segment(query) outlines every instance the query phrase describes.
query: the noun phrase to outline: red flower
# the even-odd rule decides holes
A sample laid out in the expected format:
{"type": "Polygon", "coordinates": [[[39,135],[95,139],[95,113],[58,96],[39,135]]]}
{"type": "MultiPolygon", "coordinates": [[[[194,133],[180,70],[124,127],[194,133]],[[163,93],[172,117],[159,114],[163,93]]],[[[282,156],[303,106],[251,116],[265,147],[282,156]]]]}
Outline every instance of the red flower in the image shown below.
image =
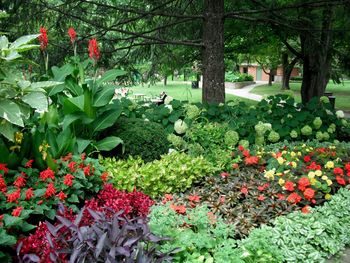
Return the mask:
{"type": "Polygon", "coordinates": [[[7,202],[12,203],[17,203],[20,198],[21,193],[20,189],[17,189],[16,191],[9,194],[7,194],[7,202]]]}
{"type": "Polygon", "coordinates": [[[167,203],[169,201],[173,200],[173,196],[170,194],[166,194],[165,193],[164,198],[162,201],[163,204],[167,203]]]}
{"type": "Polygon", "coordinates": [[[310,212],[309,208],[311,208],[307,205],[305,206],[301,209],[302,214],[303,213],[306,214],[310,212]]]}
{"type": "Polygon", "coordinates": [[[246,187],[242,187],[240,191],[242,193],[246,195],[248,194],[248,189],[246,187]]]}
{"type": "Polygon", "coordinates": [[[8,173],[8,169],[7,166],[6,168],[7,164],[4,164],[0,163],[0,171],[4,171],[5,174],[8,173]]]}
{"type": "Polygon", "coordinates": [[[28,200],[30,200],[33,196],[34,198],[34,193],[32,188],[31,188],[27,189],[27,190],[25,194],[25,199],[28,200]]]}
{"type": "Polygon", "coordinates": [[[304,157],[304,162],[308,163],[309,162],[311,161],[311,157],[307,155],[304,157]]]}
{"type": "Polygon", "coordinates": [[[294,191],[294,183],[290,181],[287,181],[284,186],[286,190],[291,192],[294,191]]]}
{"type": "Polygon", "coordinates": [[[63,191],[60,191],[58,195],[57,193],[57,197],[62,201],[64,201],[67,197],[64,193],[63,191]]]}
{"type": "Polygon", "coordinates": [[[100,56],[100,52],[98,46],[97,41],[94,37],[93,39],[89,40],[89,48],[88,46],[89,52],[89,57],[94,60],[96,61],[99,60],[100,56]]]}
{"type": "Polygon", "coordinates": [[[74,176],[70,174],[66,174],[68,175],[64,176],[64,180],[63,183],[68,186],[71,187],[73,183],[74,176]]]}
{"type": "Polygon", "coordinates": [[[265,187],[263,186],[259,186],[257,187],[259,191],[264,191],[265,189],[265,187]]]}
{"type": "Polygon", "coordinates": [[[257,199],[260,201],[264,201],[265,199],[264,195],[259,195],[257,199]]]}
{"type": "Polygon", "coordinates": [[[321,166],[317,164],[315,163],[317,162],[312,162],[308,167],[307,165],[307,170],[321,170],[321,166]]]}
{"type": "Polygon", "coordinates": [[[248,165],[254,165],[258,164],[259,160],[260,159],[256,156],[252,156],[250,157],[246,157],[245,160],[245,164],[248,165]]]}
{"type": "Polygon", "coordinates": [[[53,183],[51,182],[50,182],[47,187],[45,194],[44,193],[45,198],[48,198],[54,195],[55,195],[56,190],[53,183]]]}
{"type": "Polygon", "coordinates": [[[244,151],[244,147],[241,145],[239,145],[238,148],[241,152],[244,151]]]}
{"type": "Polygon", "coordinates": [[[71,172],[75,172],[76,171],[76,167],[74,166],[76,166],[76,162],[72,162],[74,161],[70,162],[68,165],[68,169],[69,168],[71,172]]]}
{"type": "Polygon", "coordinates": [[[302,198],[298,194],[294,192],[295,193],[291,193],[287,198],[287,201],[291,203],[296,204],[300,202],[302,198]]]}
{"type": "Polygon", "coordinates": [[[39,205],[41,205],[43,202],[43,200],[40,200],[36,203],[39,205]]]}
{"type": "Polygon", "coordinates": [[[14,209],[12,213],[12,216],[17,217],[19,217],[21,213],[21,212],[23,209],[23,207],[18,207],[14,209]]]}
{"type": "Polygon", "coordinates": [[[86,158],[86,153],[82,153],[81,156],[81,160],[85,160],[86,158]]]}
{"type": "Polygon", "coordinates": [[[283,194],[279,193],[277,193],[278,200],[285,200],[285,196],[283,194]]]}
{"type": "Polygon", "coordinates": [[[20,188],[24,186],[26,182],[26,179],[24,177],[20,176],[18,176],[15,180],[13,184],[15,186],[18,188],[20,188]]]}
{"type": "Polygon", "coordinates": [[[40,179],[44,181],[45,181],[50,178],[50,179],[54,180],[55,179],[55,175],[53,171],[49,168],[47,168],[47,169],[41,172],[40,173],[40,179]]]}
{"type": "Polygon", "coordinates": [[[334,168],[333,171],[334,175],[339,175],[343,176],[344,174],[344,172],[342,168],[338,167],[334,168]]]}
{"type": "Polygon", "coordinates": [[[219,175],[223,178],[227,178],[230,174],[226,172],[223,172],[219,175]]]}
{"type": "Polygon", "coordinates": [[[90,175],[90,168],[91,170],[90,165],[89,165],[85,167],[84,166],[83,171],[86,176],[90,175]]]}
{"type": "Polygon", "coordinates": [[[350,162],[345,164],[345,169],[348,171],[350,171],[350,162]]]}
{"type": "Polygon", "coordinates": [[[305,198],[310,201],[314,196],[315,195],[315,191],[311,188],[306,188],[304,192],[304,194],[303,192],[305,198]]]}
{"type": "Polygon", "coordinates": [[[7,189],[7,186],[5,181],[1,174],[0,175],[0,192],[6,193],[7,189]]]}
{"type": "Polygon", "coordinates": [[[27,168],[31,168],[34,161],[35,160],[30,160],[26,162],[25,167],[27,168]]]}
{"type": "Polygon", "coordinates": [[[342,185],[346,185],[346,181],[342,178],[344,177],[336,176],[336,180],[338,184],[342,185]]]}
{"type": "Polygon", "coordinates": [[[249,150],[244,150],[243,152],[243,156],[246,157],[250,157],[250,153],[249,150]]]}
{"type": "Polygon", "coordinates": [[[306,187],[310,185],[310,182],[308,178],[304,177],[302,178],[300,178],[298,182],[298,189],[302,191],[303,191],[307,188],[306,187]]]}
{"type": "Polygon", "coordinates": [[[188,200],[192,202],[200,202],[200,196],[196,195],[190,195],[189,197],[188,195],[188,200]]]}
{"type": "Polygon", "coordinates": [[[45,50],[46,49],[48,45],[48,41],[47,30],[45,27],[40,27],[40,33],[41,33],[39,37],[38,38],[40,42],[40,46],[41,50],[45,50]]]}
{"type": "Polygon", "coordinates": [[[72,44],[73,43],[74,43],[76,39],[77,34],[76,33],[74,29],[75,28],[70,27],[68,30],[68,34],[70,38],[72,44]]]}
{"type": "Polygon", "coordinates": [[[108,172],[103,172],[100,177],[103,182],[106,182],[108,180],[109,174],[108,172]]]}
{"type": "Polygon", "coordinates": [[[72,158],[73,154],[72,153],[68,153],[66,156],[61,158],[63,162],[64,161],[70,161],[72,158]]]}
{"type": "Polygon", "coordinates": [[[172,204],[170,206],[171,210],[172,209],[176,212],[180,214],[185,214],[186,212],[186,207],[183,205],[179,205],[179,206],[172,204]]]}
{"type": "Polygon", "coordinates": [[[238,163],[234,163],[233,165],[232,163],[232,168],[234,169],[238,169],[239,167],[238,163]]]}

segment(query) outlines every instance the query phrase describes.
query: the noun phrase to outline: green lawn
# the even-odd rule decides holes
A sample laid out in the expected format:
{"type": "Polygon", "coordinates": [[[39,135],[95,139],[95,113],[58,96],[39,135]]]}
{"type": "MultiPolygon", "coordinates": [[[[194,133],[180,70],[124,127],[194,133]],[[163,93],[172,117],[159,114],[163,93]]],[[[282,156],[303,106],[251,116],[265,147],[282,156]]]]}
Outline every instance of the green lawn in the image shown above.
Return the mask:
{"type": "MultiPolygon", "coordinates": [[[[332,92],[336,98],[336,102],[335,104],[336,108],[346,110],[350,110],[350,81],[345,81],[341,84],[335,84],[332,82],[329,83],[326,90],[328,92],[332,92]]],[[[253,89],[251,93],[262,95],[273,95],[285,92],[281,90],[281,84],[274,84],[271,86],[265,85],[259,86],[253,89]]],[[[300,92],[301,82],[291,82],[290,85],[292,91],[294,92],[296,101],[300,102],[301,100],[300,92]]]]}
{"type": "MultiPolygon", "coordinates": [[[[178,100],[184,101],[188,101],[192,103],[201,102],[202,100],[202,89],[191,89],[191,82],[177,81],[168,81],[168,85],[164,86],[163,82],[156,83],[155,85],[147,86],[149,85],[130,87],[130,88],[135,95],[139,93],[144,94],[149,97],[158,97],[161,92],[164,91],[170,96],[178,100]]],[[[226,94],[226,102],[231,101],[237,102],[241,101],[245,102],[250,105],[256,104],[257,102],[251,100],[238,97],[230,94],[226,94]]]]}

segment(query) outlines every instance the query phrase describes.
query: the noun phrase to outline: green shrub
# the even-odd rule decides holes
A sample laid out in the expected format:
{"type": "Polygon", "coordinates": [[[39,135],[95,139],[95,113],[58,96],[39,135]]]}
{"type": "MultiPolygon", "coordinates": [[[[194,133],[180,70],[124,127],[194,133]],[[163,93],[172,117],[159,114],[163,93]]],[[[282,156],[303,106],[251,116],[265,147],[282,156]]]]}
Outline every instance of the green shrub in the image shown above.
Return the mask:
{"type": "Polygon", "coordinates": [[[331,200],[322,206],[311,210],[310,214],[304,214],[300,212],[294,212],[286,216],[277,218],[273,227],[269,227],[265,226],[260,229],[253,230],[248,238],[242,241],[239,251],[243,254],[251,256],[254,255],[260,250],[264,251],[264,244],[268,243],[277,245],[275,253],[282,254],[285,262],[324,262],[327,258],[340,252],[345,246],[350,244],[350,192],[349,188],[343,188],[334,195],[331,200]]]}
{"type": "Polygon", "coordinates": [[[101,161],[114,179],[114,184],[116,188],[124,190],[132,191],[134,187],[152,197],[155,197],[167,193],[179,192],[191,187],[193,183],[198,181],[201,178],[212,173],[213,169],[212,164],[202,157],[198,157],[194,158],[184,153],[174,152],[170,154],[161,156],[161,160],[156,160],[145,164],[140,158],[133,159],[135,158],[130,157],[126,160],[117,160],[108,158],[101,161]]]}
{"type": "Polygon", "coordinates": [[[179,247],[181,251],[175,255],[174,262],[243,262],[233,253],[236,246],[236,242],[231,236],[234,231],[234,226],[230,224],[225,224],[221,218],[209,213],[210,211],[204,206],[198,206],[192,209],[187,209],[186,215],[179,214],[174,211],[169,204],[162,206],[153,206],[150,217],[151,219],[149,224],[152,231],[157,235],[167,236],[173,239],[161,247],[163,251],[171,250],[179,247]]]}
{"type": "Polygon", "coordinates": [[[168,152],[169,147],[169,143],[167,139],[167,135],[164,129],[161,125],[156,123],[135,118],[134,119],[122,118],[115,125],[116,130],[112,132],[123,140],[124,153],[119,149],[123,147],[119,147],[117,152],[112,150],[112,153],[116,153],[120,156],[126,157],[131,156],[135,157],[140,156],[145,162],[156,160],[154,159],[159,159],[161,155],[168,152]]]}
{"type": "Polygon", "coordinates": [[[225,81],[228,82],[240,82],[249,81],[253,81],[254,79],[252,75],[246,73],[242,73],[229,71],[225,73],[225,81]]]}

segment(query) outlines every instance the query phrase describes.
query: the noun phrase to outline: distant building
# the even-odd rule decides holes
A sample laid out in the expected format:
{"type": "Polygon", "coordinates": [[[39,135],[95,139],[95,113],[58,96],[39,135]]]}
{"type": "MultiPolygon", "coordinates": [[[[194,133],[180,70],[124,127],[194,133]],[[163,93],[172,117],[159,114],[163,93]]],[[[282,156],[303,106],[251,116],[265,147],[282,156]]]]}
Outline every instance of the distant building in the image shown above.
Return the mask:
{"type": "MultiPolygon", "coordinates": [[[[254,81],[268,81],[269,79],[269,75],[265,73],[260,65],[256,63],[249,64],[245,63],[244,63],[240,65],[239,70],[242,73],[247,73],[253,76],[254,77],[254,81]]],[[[282,66],[278,66],[276,74],[275,76],[274,74],[273,81],[277,82],[281,82],[282,81],[283,71],[282,66]]],[[[291,77],[297,76],[301,75],[298,68],[294,68],[291,74],[291,77]]],[[[269,69],[264,71],[269,72],[269,69]]]]}

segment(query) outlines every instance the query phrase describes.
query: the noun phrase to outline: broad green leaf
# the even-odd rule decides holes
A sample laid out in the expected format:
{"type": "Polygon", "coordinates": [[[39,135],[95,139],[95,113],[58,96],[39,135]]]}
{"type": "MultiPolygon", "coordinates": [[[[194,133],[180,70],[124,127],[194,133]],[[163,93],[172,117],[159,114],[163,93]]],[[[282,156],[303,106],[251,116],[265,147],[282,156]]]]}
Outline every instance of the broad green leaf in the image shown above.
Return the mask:
{"type": "Polygon", "coordinates": [[[54,87],[58,85],[64,84],[64,82],[52,81],[43,81],[39,82],[35,82],[31,84],[31,88],[35,89],[40,88],[45,88],[54,87]]]}
{"type": "Polygon", "coordinates": [[[107,87],[103,87],[102,90],[101,90],[95,94],[94,98],[94,102],[93,106],[96,107],[100,107],[109,104],[113,97],[115,92],[115,87],[113,86],[105,86],[107,87]]]}
{"type": "Polygon", "coordinates": [[[111,150],[120,144],[124,143],[123,142],[119,137],[114,136],[110,136],[103,139],[96,143],[96,148],[100,151],[109,151],[111,150]]]}
{"type": "Polygon", "coordinates": [[[65,64],[65,65],[59,68],[55,66],[51,68],[52,72],[54,76],[54,80],[59,82],[63,82],[67,76],[73,73],[74,69],[74,67],[70,64],[65,64]]]}
{"type": "Polygon", "coordinates": [[[0,99],[0,117],[1,117],[14,124],[19,126],[23,127],[24,125],[23,121],[21,117],[21,113],[20,109],[18,105],[12,101],[8,100],[0,99]]]}
{"type": "Polygon", "coordinates": [[[0,133],[6,138],[10,141],[14,142],[14,135],[17,130],[12,124],[7,121],[3,121],[0,126],[0,133]]]}
{"type": "Polygon", "coordinates": [[[25,221],[24,221],[21,227],[21,231],[26,232],[32,230],[36,228],[36,226],[28,223],[25,221]]]}
{"type": "Polygon", "coordinates": [[[79,203],[79,200],[76,194],[73,194],[66,200],[73,203],[79,203]]]}
{"type": "Polygon", "coordinates": [[[64,113],[67,114],[73,113],[79,111],[84,111],[84,95],[81,95],[81,96],[69,98],[66,98],[64,101],[64,113]]]}
{"type": "Polygon", "coordinates": [[[45,194],[46,190],[47,189],[36,189],[38,190],[34,190],[34,193],[35,197],[41,197],[45,194]]]}
{"type": "Polygon", "coordinates": [[[20,217],[15,217],[8,214],[4,214],[3,221],[6,227],[11,227],[22,224],[23,221],[22,220],[20,217]]]}
{"type": "Polygon", "coordinates": [[[19,106],[21,113],[22,118],[25,119],[29,119],[31,112],[31,107],[29,105],[25,104],[21,104],[17,105],[19,106]]]}
{"type": "Polygon", "coordinates": [[[78,96],[83,95],[83,88],[79,85],[78,85],[73,77],[69,75],[70,76],[67,76],[65,80],[65,84],[67,88],[71,93],[74,96],[78,96]]]}
{"type": "Polygon", "coordinates": [[[116,69],[111,69],[104,73],[102,77],[98,79],[97,80],[97,86],[99,86],[104,82],[112,81],[115,80],[116,77],[125,75],[126,73],[127,72],[122,70],[116,69]]]}
{"type": "Polygon", "coordinates": [[[21,57],[21,55],[16,51],[12,50],[6,57],[2,57],[4,60],[9,61],[17,59],[21,57]]]}
{"type": "Polygon", "coordinates": [[[40,111],[46,111],[48,107],[48,100],[45,94],[41,92],[32,92],[22,97],[22,101],[26,103],[31,106],[31,107],[40,111]]]}
{"type": "MultiPolygon", "coordinates": [[[[92,92],[86,87],[84,91],[84,111],[86,115],[90,118],[94,119],[96,117],[95,114],[95,110],[92,105],[92,92]]],[[[83,86],[86,86],[86,84],[83,84],[83,86]]]]}
{"type": "Polygon", "coordinates": [[[16,51],[20,53],[21,52],[23,52],[37,48],[41,47],[40,46],[40,45],[33,44],[29,44],[27,45],[23,45],[17,48],[16,47],[16,51]]]}
{"type": "Polygon", "coordinates": [[[79,154],[83,153],[86,148],[88,147],[91,142],[91,140],[79,139],[77,139],[77,143],[78,151],[79,154]]]}
{"type": "Polygon", "coordinates": [[[16,244],[17,240],[14,236],[8,235],[5,230],[6,229],[0,228],[0,246],[10,246],[16,244]]]}
{"type": "Polygon", "coordinates": [[[27,88],[31,86],[31,82],[26,80],[22,80],[18,82],[18,86],[22,89],[23,89],[27,88]]]}
{"type": "Polygon", "coordinates": [[[105,129],[113,125],[119,117],[121,113],[121,110],[111,110],[102,114],[102,116],[99,116],[92,124],[93,130],[93,134],[97,132],[105,129]]]}
{"type": "Polygon", "coordinates": [[[1,36],[0,39],[0,47],[1,51],[3,49],[7,49],[8,47],[9,42],[6,36],[1,36]]]}
{"type": "Polygon", "coordinates": [[[29,35],[23,36],[19,38],[10,45],[9,49],[16,49],[21,46],[27,44],[33,40],[38,38],[41,35],[39,34],[35,34],[33,35],[29,35]]]}

